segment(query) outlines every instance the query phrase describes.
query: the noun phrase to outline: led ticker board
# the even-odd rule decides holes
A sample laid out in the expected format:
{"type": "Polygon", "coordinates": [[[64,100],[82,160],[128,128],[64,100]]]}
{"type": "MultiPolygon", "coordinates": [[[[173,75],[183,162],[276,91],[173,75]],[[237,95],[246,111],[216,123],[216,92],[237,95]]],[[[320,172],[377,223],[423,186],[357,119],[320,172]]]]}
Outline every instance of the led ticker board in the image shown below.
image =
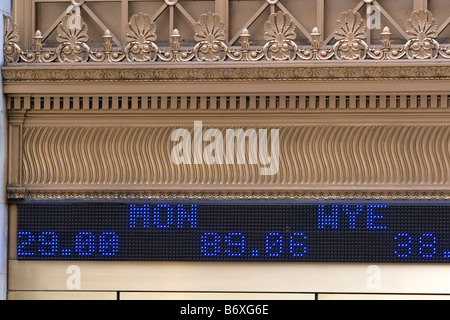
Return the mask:
{"type": "Polygon", "coordinates": [[[17,260],[90,260],[113,261],[219,261],[328,262],[443,263],[450,262],[450,206],[446,204],[427,204],[347,203],[299,204],[293,203],[228,203],[224,202],[204,203],[77,203],[69,204],[41,203],[19,204],[17,221],[17,260]]]}

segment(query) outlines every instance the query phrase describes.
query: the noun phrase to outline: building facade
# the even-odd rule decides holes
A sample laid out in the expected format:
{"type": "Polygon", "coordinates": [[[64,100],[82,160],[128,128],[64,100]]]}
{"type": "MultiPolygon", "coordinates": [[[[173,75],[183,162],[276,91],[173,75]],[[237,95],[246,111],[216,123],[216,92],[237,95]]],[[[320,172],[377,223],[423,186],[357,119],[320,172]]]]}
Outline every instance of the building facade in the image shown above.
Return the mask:
{"type": "MultiPolygon", "coordinates": [[[[294,228],[285,234],[275,231],[264,234],[266,261],[254,261],[262,249],[244,247],[244,234],[237,230],[203,232],[200,250],[206,259],[166,258],[156,257],[141,259],[134,253],[119,261],[89,260],[93,249],[102,256],[115,254],[119,236],[109,231],[95,235],[79,226],[74,248],[61,247],[59,235],[49,229],[53,220],[49,212],[71,221],[58,206],[89,204],[85,209],[92,216],[115,205],[129,206],[129,229],[136,217],[145,229],[150,218],[155,229],[197,227],[196,205],[236,205],[233,219],[256,217],[240,205],[314,205],[322,228],[337,229],[338,211],[345,216],[348,229],[358,229],[357,220],[364,214],[364,231],[385,228],[380,206],[405,205],[418,222],[434,210],[445,214],[438,219],[445,226],[450,186],[450,18],[447,0],[351,0],[339,1],[317,0],[155,0],[149,1],[115,0],[13,0],[11,14],[5,17],[3,85],[7,118],[6,189],[9,222],[8,293],[11,299],[39,297],[154,298],[183,296],[191,298],[217,295],[221,297],[259,297],[304,299],[337,298],[331,294],[432,294],[442,296],[450,295],[446,248],[436,263],[393,263],[383,258],[318,258],[307,263],[277,260],[276,247],[284,245],[296,258],[305,257],[308,237],[294,228]],[[235,256],[250,251],[247,261],[213,260],[220,252],[235,256]],[[36,232],[25,228],[35,223],[36,232]]],[[[423,229],[418,235],[397,231],[391,236],[397,240],[389,251],[403,262],[417,249],[423,259],[435,258],[436,233],[423,229]]],[[[171,242],[160,247],[180,245],[171,242]]]]}

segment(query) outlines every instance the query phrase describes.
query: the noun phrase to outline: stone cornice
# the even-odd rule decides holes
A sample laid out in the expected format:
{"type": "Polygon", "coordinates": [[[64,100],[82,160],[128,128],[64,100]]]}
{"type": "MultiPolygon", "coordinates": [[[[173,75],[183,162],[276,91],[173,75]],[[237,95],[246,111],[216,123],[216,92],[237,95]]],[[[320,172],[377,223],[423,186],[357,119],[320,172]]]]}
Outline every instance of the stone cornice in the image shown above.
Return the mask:
{"type": "Polygon", "coordinates": [[[375,81],[398,80],[431,80],[446,81],[450,80],[450,61],[362,61],[346,62],[336,61],[306,62],[294,61],[292,62],[269,62],[247,63],[234,62],[212,63],[142,63],[138,64],[130,63],[112,64],[82,63],[74,65],[60,64],[34,64],[30,65],[18,64],[10,64],[2,69],[3,80],[5,84],[23,83],[100,82],[225,82],[297,81],[375,81]]]}

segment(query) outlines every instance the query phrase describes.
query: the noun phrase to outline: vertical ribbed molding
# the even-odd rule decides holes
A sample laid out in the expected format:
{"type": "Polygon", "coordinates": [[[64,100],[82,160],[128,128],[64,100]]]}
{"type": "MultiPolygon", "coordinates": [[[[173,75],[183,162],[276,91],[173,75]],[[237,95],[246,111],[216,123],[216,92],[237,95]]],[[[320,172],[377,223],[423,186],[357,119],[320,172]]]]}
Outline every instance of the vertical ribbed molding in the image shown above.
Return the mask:
{"type": "MultiPolygon", "coordinates": [[[[6,192],[7,156],[7,120],[6,101],[4,101],[2,78],[0,69],[0,109],[1,107],[0,116],[0,300],[6,300],[7,288],[7,240],[8,231],[7,233],[8,225],[8,209],[6,192]]],[[[11,2],[8,0],[2,0],[0,3],[0,11],[2,18],[2,23],[0,23],[0,48],[3,48],[4,44],[4,28],[3,17],[9,15],[11,11],[11,2]]],[[[0,64],[3,65],[4,61],[3,50],[0,50],[0,64]]]]}

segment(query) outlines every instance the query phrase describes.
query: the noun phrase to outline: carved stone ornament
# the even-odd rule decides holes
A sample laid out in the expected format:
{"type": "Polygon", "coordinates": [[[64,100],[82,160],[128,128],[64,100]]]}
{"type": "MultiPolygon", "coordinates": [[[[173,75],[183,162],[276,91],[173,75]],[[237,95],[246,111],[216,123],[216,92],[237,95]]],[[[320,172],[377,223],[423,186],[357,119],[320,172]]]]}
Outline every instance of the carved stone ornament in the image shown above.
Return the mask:
{"type": "Polygon", "coordinates": [[[6,16],[4,22],[5,37],[4,40],[4,57],[6,62],[9,63],[18,62],[20,59],[21,49],[18,45],[19,40],[20,40],[18,28],[17,24],[15,24],[11,16],[6,16]]]}
{"type": "MultiPolygon", "coordinates": [[[[332,32],[325,19],[309,33],[279,0],[266,0],[258,18],[268,21],[242,24],[230,41],[225,16],[210,12],[188,19],[194,31],[194,42],[189,46],[179,30],[170,21],[169,36],[158,36],[159,28],[158,12],[139,12],[110,31],[102,26],[103,33],[94,49],[95,28],[88,28],[87,21],[94,24],[92,17],[71,27],[68,15],[44,24],[55,27],[46,33],[36,30],[28,35],[30,50],[21,48],[18,26],[11,17],[5,17],[4,65],[2,69],[6,109],[9,117],[8,194],[9,199],[341,199],[450,199],[449,188],[450,175],[449,154],[450,128],[448,124],[450,67],[450,48],[438,43],[438,36],[446,25],[440,25],[428,10],[414,11],[406,23],[406,39],[399,43],[387,27],[381,30],[381,39],[374,40],[365,20],[355,9],[340,14],[332,32]],[[171,138],[174,129],[192,130],[191,122],[197,115],[207,120],[223,135],[233,126],[279,129],[280,155],[277,174],[265,177],[260,174],[261,166],[248,162],[238,165],[174,163],[170,157],[173,147],[171,138]],[[263,43],[255,44],[250,33],[258,25],[264,25],[263,43]],[[57,35],[54,48],[46,39],[55,28],[57,35]],[[121,30],[120,40],[113,35],[114,30],[121,30]]],[[[182,2],[166,0],[159,11],[170,10],[169,20],[174,20],[182,2]]],[[[89,1],[72,1],[81,5],[89,1]]]]}
{"type": "Polygon", "coordinates": [[[226,38],[225,33],[225,24],[221,20],[218,14],[209,12],[209,13],[201,15],[200,19],[195,27],[195,34],[194,39],[199,43],[194,48],[194,52],[198,61],[217,61],[225,59],[225,55],[221,55],[222,50],[227,53],[227,47],[224,42],[226,38]]]}
{"type": "Polygon", "coordinates": [[[334,47],[335,55],[337,59],[351,60],[364,59],[368,50],[368,46],[364,40],[366,37],[366,23],[365,21],[358,12],[348,11],[341,14],[340,18],[336,23],[335,39],[338,41],[334,47]]]}
{"type": "Polygon", "coordinates": [[[435,19],[430,11],[422,10],[417,12],[413,12],[410,19],[406,23],[408,37],[408,41],[405,47],[408,57],[415,59],[429,59],[433,57],[433,48],[434,46],[438,52],[440,46],[436,40],[438,24],[436,19],[435,19]]]}
{"type": "Polygon", "coordinates": [[[88,31],[88,27],[86,23],[85,23],[80,16],[81,22],[81,28],[69,28],[69,16],[65,16],[60,23],[57,28],[57,41],[61,43],[56,51],[59,61],[64,62],[78,62],[87,61],[89,56],[90,48],[84,43],[89,40],[88,31]]]}
{"type": "Polygon", "coordinates": [[[297,46],[294,41],[296,37],[295,29],[296,27],[289,16],[289,15],[280,11],[280,12],[271,15],[265,26],[265,32],[264,36],[266,41],[268,41],[263,50],[268,61],[269,60],[273,60],[278,61],[295,59],[296,55],[297,46]],[[294,56],[292,56],[292,51],[294,52],[294,56]]]}
{"type": "Polygon", "coordinates": [[[392,35],[389,28],[386,26],[381,34],[382,38],[382,48],[369,48],[369,51],[366,53],[372,58],[378,60],[392,60],[401,59],[407,52],[402,48],[392,48],[392,44],[391,37],[392,35]]]}
{"type": "Polygon", "coordinates": [[[128,43],[124,51],[125,51],[127,60],[137,62],[153,61],[157,59],[158,48],[154,42],[157,38],[156,31],[156,25],[148,14],[139,13],[132,16],[128,25],[128,31],[126,35],[126,39],[128,43]]]}
{"type": "Polygon", "coordinates": [[[158,83],[163,82],[167,83],[184,81],[193,82],[249,82],[294,80],[298,82],[325,81],[341,82],[354,81],[412,80],[435,80],[442,81],[450,79],[450,66],[442,65],[439,60],[425,64],[403,67],[399,65],[377,65],[377,61],[369,60],[365,65],[336,63],[331,67],[327,60],[316,64],[306,63],[300,66],[296,64],[290,65],[279,65],[279,61],[267,62],[263,68],[239,62],[228,62],[226,67],[215,68],[199,65],[194,69],[185,67],[181,64],[166,69],[163,64],[154,64],[142,66],[137,65],[133,66],[117,64],[111,64],[92,68],[93,64],[72,66],[65,69],[63,64],[58,66],[37,64],[24,68],[19,64],[4,67],[2,73],[4,84],[57,83],[63,83],[70,81],[79,83],[84,82],[115,82],[119,80],[124,83],[139,81],[143,83],[158,83]]]}
{"type": "Polygon", "coordinates": [[[296,26],[291,15],[284,11],[273,12],[265,24],[264,36],[267,43],[261,48],[251,48],[248,29],[243,29],[241,35],[241,47],[232,47],[226,43],[226,26],[217,13],[206,13],[201,15],[198,21],[194,23],[195,34],[194,38],[197,43],[193,48],[181,50],[180,33],[176,28],[171,35],[170,49],[159,49],[155,42],[157,38],[156,26],[150,15],[142,12],[131,17],[127,27],[126,41],[127,45],[123,48],[114,49],[111,43],[112,36],[108,29],[104,32],[103,50],[95,51],[91,50],[87,43],[89,38],[87,24],[81,20],[79,29],[68,25],[69,16],[65,16],[58,25],[58,40],[60,44],[56,50],[42,50],[45,45],[41,32],[37,30],[33,39],[34,50],[24,51],[20,48],[18,28],[11,17],[5,17],[5,62],[47,63],[56,61],[72,63],[85,62],[119,62],[123,61],[136,62],[171,62],[204,61],[209,62],[232,61],[259,61],[266,60],[275,61],[298,60],[356,60],[371,59],[376,60],[423,59],[450,59],[450,49],[439,44],[436,39],[438,23],[430,11],[422,10],[413,12],[406,24],[407,43],[394,49],[391,45],[391,31],[386,27],[382,33],[381,46],[369,47],[366,41],[367,33],[366,22],[357,11],[350,10],[342,13],[336,23],[334,38],[337,42],[331,47],[321,41],[321,31],[316,26],[309,36],[311,45],[300,49],[296,41],[296,26]]]}

